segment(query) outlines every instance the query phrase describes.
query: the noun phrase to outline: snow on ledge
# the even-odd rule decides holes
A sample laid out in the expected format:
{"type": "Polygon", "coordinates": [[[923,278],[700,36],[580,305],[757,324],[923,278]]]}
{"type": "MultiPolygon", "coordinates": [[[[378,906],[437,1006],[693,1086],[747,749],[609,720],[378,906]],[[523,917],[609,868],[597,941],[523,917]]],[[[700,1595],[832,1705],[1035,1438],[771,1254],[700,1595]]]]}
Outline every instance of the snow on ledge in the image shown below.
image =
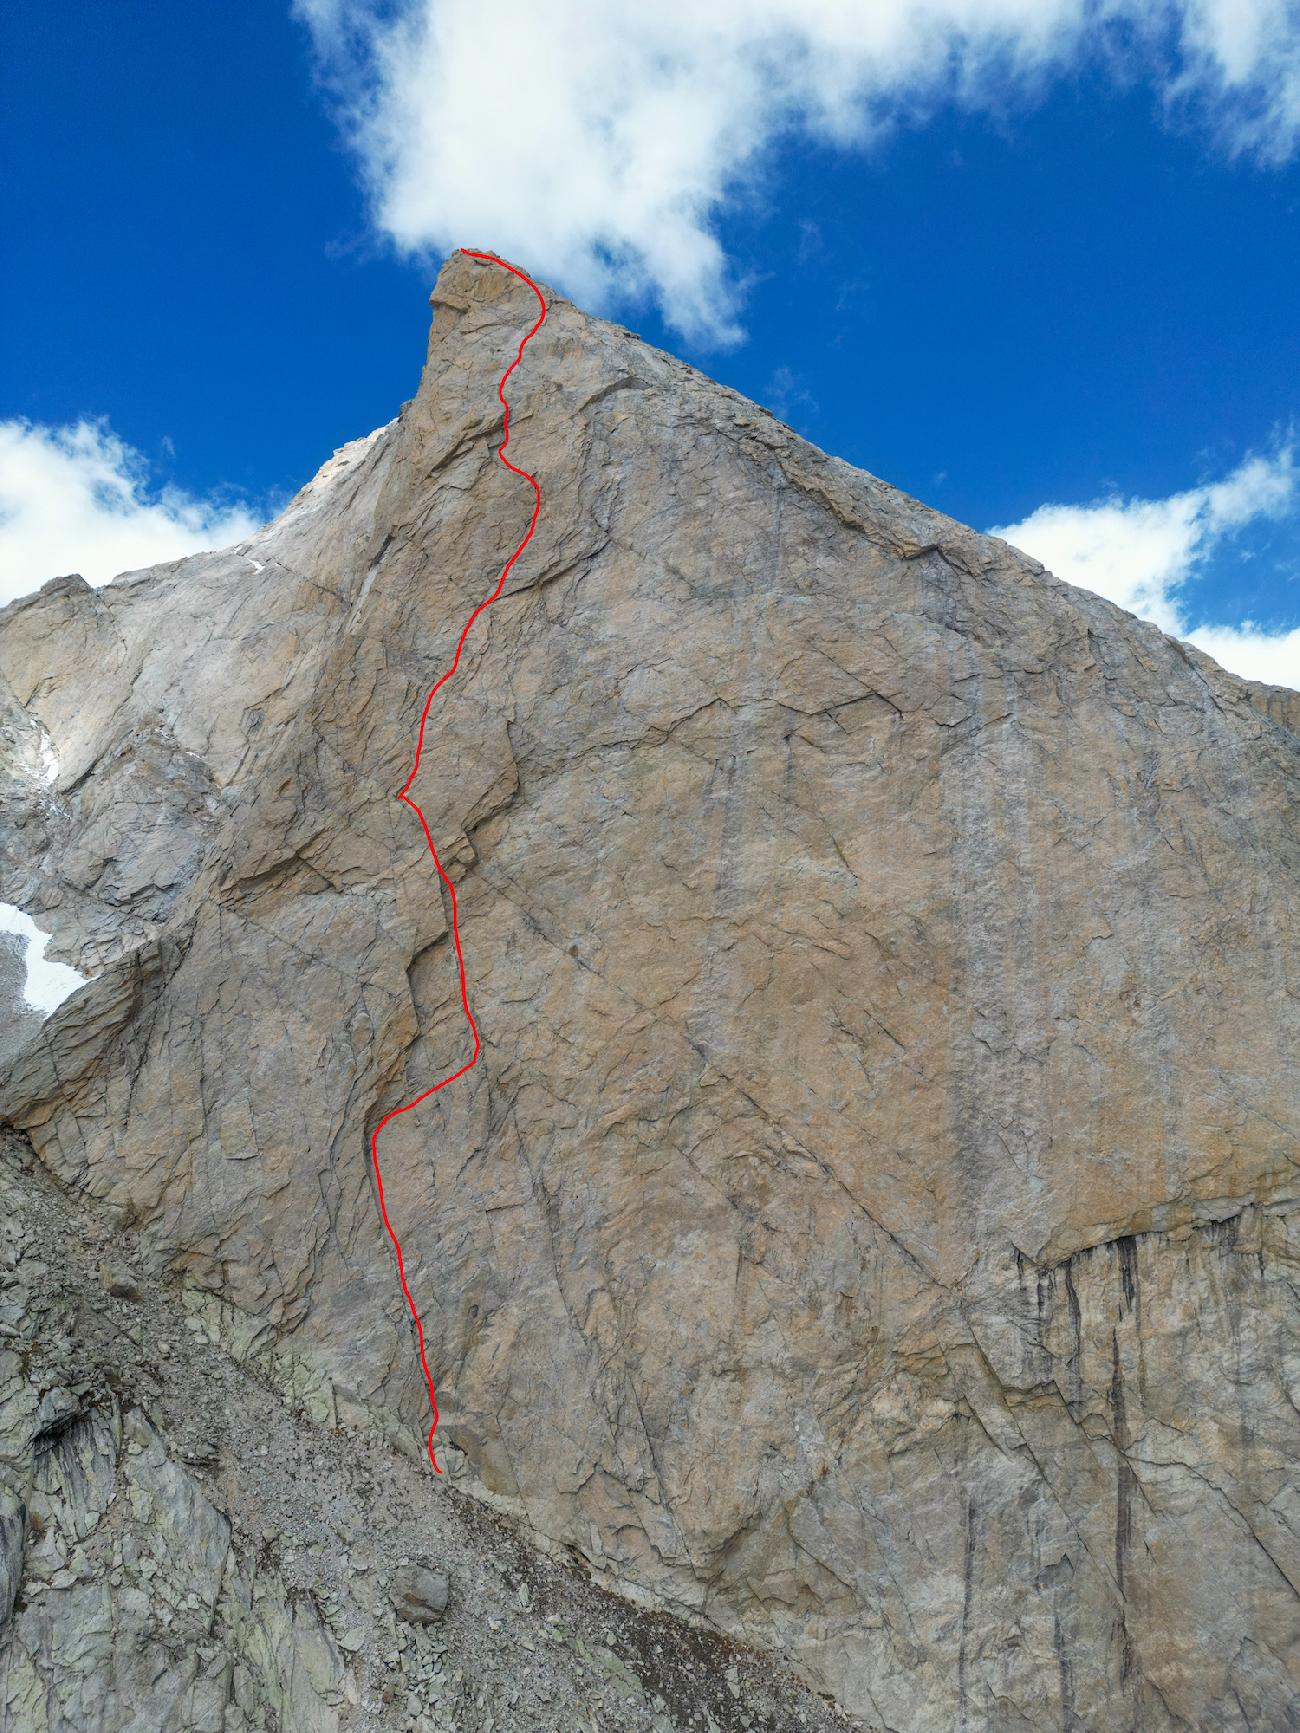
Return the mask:
{"type": "Polygon", "coordinates": [[[49,935],[42,932],[28,915],[13,905],[0,902],[0,931],[15,934],[27,940],[25,999],[28,1005],[46,1018],[88,979],[69,966],[44,957],[49,935]]]}
{"type": "MultiPolygon", "coordinates": [[[[57,779],[60,767],[57,753],[54,748],[51,737],[43,725],[37,722],[38,734],[38,750],[41,761],[41,776],[46,786],[51,786],[57,779]]],[[[0,908],[6,908],[10,905],[0,905],[0,908]]]]}

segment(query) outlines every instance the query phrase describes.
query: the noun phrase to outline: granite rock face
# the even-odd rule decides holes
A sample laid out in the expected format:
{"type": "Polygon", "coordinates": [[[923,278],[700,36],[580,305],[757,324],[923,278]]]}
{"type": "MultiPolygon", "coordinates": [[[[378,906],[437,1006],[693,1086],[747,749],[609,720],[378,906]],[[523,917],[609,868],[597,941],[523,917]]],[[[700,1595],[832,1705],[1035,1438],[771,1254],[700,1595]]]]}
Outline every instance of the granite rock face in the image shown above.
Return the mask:
{"type": "Polygon", "coordinates": [[[596,1726],[628,1733],[842,1733],[848,1721],[764,1657],[634,1609],[589,1583],[574,1565],[541,1558],[502,1519],[467,1500],[443,1497],[426,1467],[401,1461],[379,1433],[314,1423],[273,1387],[267,1358],[250,1342],[233,1356],[193,1294],[146,1273],[135,1238],[92,1200],[63,1193],[19,1138],[0,1132],[0,1728],[9,1733],[575,1733],[574,1704],[596,1726]],[[436,1572],[415,1562],[427,1552],[439,1560],[436,1572]]]}
{"type": "MultiPolygon", "coordinates": [[[[543,486],[540,529],[435,705],[416,793],[456,883],[482,1063],[384,1133],[385,1188],[429,1341],[450,1480],[584,1556],[610,1585],[782,1654],[872,1726],[896,1729],[1282,1729],[1298,1712],[1296,1165],[1300,1134],[1300,697],[1236,680],[1196,651],[808,445],[740,397],[549,294],[550,316],[512,381],[511,453],[543,486]]],[[[380,1115],[456,1067],[467,1051],[444,901],[414,818],[398,803],[425,694],[528,522],[531,492],[499,467],[497,382],[536,306],[508,273],[455,254],[441,273],[423,382],[395,422],[338,453],[278,521],[247,543],[91,588],[66,577],[0,614],[3,739],[0,897],[30,910],[90,981],[0,1073],[0,1110],[62,1184],[102,1201],[232,1349],[256,1340],[309,1412],[420,1448],[425,1395],[370,1182],[366,1137],[380,1115]]]]}

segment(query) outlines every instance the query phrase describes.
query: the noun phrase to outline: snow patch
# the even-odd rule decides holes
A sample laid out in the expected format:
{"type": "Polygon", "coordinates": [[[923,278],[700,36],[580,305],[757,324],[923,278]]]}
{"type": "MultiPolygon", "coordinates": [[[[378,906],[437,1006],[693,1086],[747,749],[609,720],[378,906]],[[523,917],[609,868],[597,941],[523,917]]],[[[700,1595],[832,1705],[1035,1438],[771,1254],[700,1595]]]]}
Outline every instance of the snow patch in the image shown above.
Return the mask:
{"type": "Polygon", "coordinates": [[[44,954],[49,936],[41,931],[30,917],[15,906],[0,901],[0,931],[14,934],[27,939],[25,1000],[32,1009],[47,1017],[88,979],[69,966],[46,958],[44,954]]]}
{"type": "Polygon", "coordinates": [[[38,750],[41,762],[43,782],[48,786],[52,785],[57,779],[59,772],[59,759],[48,731],[38,721],[38,750]]]}

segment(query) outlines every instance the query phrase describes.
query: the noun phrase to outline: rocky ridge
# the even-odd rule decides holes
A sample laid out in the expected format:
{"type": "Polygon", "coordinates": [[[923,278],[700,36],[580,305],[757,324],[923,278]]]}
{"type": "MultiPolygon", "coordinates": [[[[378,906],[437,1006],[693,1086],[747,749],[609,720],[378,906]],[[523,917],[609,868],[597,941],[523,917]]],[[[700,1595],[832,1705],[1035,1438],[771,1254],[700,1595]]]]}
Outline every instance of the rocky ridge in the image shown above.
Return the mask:
{"type": "MultiPolygon", "coordinates": [[[[1239,681],[1196,652],[804,442],[736,395],[549,294],[550,316],[512,384],[512,450],[544,487],[539,535],[475,635],[429,739],[417,794],[456,880],[484,1059],[474,1074],[385,1133],[385,1180],[431,1345],[451,1484],[584,1560],[610,1587],[786,1657],[871,1726],[918,1733],[956,1728],[1284,1728],[1296,1711],[1295,1167],[1300,1123],[1295,915],[1300,872],[1300,697],[1239,681]]],[[[92,589],[65,578],[0,614],[0,895],[39,915],[68,961],[95,975],[0,1074],[0,1111],[64,1188],[105,1204],[196,1325],[315,1420],[418,1457],[423,1394],[370,1187],[365,1134],[385,1110],[453,1067],[463,1036],[443,906],[417,828],[395,804],[425,690],[526,522],[532,498],[497,467],[495,382],[528,320],[525,288],[458,254],[441,273],[421,390],[392,425],[346,449],[253,541],[92,589]]]]}

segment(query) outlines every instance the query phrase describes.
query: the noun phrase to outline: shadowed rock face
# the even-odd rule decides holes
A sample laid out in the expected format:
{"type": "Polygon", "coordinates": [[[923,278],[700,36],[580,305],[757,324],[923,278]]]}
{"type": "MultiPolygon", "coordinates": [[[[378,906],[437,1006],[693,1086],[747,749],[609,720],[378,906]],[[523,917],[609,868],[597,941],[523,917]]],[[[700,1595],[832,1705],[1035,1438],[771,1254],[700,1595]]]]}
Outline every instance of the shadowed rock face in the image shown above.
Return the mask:
{"type": "MultiPolygon", "coordinates": [[[[1283,1728],[1295,1708],[1296,1631],[1295,1296],[1300,699],[1243,683],[1157,630],[806,444],[751,404],[552,295],[548,320],[512,381],[512,453],[543,485],[539,532],[435,705],[416,793],[455,880],[483,1059],[476,1071],[384,1132],[385,1187],[426,1329],[451,1477],[586,1555],[610,1582],[782,1652],[871,1724],[897,1729],[1283,1728]]],[[[442,271],[421,390],[393,424],[342,452],[254,541],[90,589],[66,578],[0,614],[0,672],[12,691],[0,895],[37,911],[70,961],[101,971],[8,1067],[0,1108],[62,1181],[112,1203],[233,1344],[257,1339],[309,1408],[383,1423],[418,1453],[424,1394],[372,1193],[365,1140],[377,1118],[467,1056],[444,904],[415,820],[397,803],[425,694],[528,522],[531,492],[499,467],[497,382],[536,306],[517,279],[456,254],[442,271]],[[25,768],[43,728],[59,758],[48,789],[25,768]]]]}
{"type": "Polygon", "coordinates": [[[27,941],[12,932],[0,931],[0,1065],[17,1052],[38,1032],[42,1020],[40,1014],[28,1005],[25,998],[27,941]]]}

